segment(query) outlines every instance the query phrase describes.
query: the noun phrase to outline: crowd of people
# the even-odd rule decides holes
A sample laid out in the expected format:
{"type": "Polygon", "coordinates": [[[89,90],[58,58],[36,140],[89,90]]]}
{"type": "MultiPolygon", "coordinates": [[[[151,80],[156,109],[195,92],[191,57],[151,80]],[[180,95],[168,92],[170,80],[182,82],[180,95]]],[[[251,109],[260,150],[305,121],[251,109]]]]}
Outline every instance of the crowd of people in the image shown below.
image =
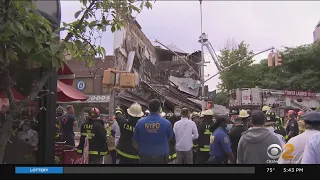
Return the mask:
{"type": "MultiPolygon", "coordinates": [[[[288,111],[286,118],[282,119],[270,107],[265,106],[261,110],[241,110],[236,118],[232,120],[228,115],[217,115],[210,109],[200,112],[191,112],[186,108],[175,107],[174,113],[163,113],[160,101],[152,98],[149,102],[149,109],[143,113],[142,106],[135,102],[125,111],[119,108],[116,109],[114,117],[110,117],[106,123],[100,117],[100,112],[98,108],[92,108],[86,120],[81,126],[80,135],[81,135],[77,151],[83,153],[86,137],[89,141],[89,164],[102,164],[104,156],[110,153],[112,160],[112,164],[116,164],[118,159],[120,164],[236,164],[266,164],[270,163],[289,164],[320,164],[320,158],[320,112],[316,111],[295,114],[293,110],[288,111]],[[274,151],[275,147],[281,147],[274,151]]],[[[69,145],[74,146],[74,136],[73,127],[77,126],[72,106],[68,106],[66,114],[61,106],[57,108],[57,132],[56,137],[58,141],[65,141],[69,145]]]]}

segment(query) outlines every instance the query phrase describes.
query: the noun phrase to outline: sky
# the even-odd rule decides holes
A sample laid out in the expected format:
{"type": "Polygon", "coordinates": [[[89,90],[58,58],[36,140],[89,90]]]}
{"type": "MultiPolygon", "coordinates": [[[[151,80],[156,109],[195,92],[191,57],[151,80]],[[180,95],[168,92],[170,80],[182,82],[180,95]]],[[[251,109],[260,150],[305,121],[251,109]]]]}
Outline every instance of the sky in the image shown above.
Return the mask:
{"type": "MultiPolygon", "coordinates": [[[[239,42],[243,41],[250,45],[250,49],[256,53],[267,49],[273,47],[280,49],[285,46],[292,47],[312,43],[313,41],[313,32],[316,25],[320,18],[320,1],[203,1],[203,32],[205,32],[214,49],[219,52],[229,41],[239,42]]],[[[201,33],[200,22],[200,8],[199,1],[158,1],[153,4],[152,10],[145,9],[136,17],[143,31],[152,42],[156,39],[165,44],[172,44],[186,52],[192,53],[193,51],[200,50],[201,46],[198,40],[201,33]]],[[[65,1],[61,1],[62,17],[62,22],[71,22],[75,20],[74,15],[81,7],[79,2],[75,1],[65,1]]],[[[106,50],[108,55],[113,53],[113,35],[109,30],[103,34],[102,45],[106,50]]],[[[218,72],[206,48],[204,51],[206,61],[212,61],[205,68],[205,75],[212,75],[218,72]]],[[[208,81],[209,89],[211,90],[215,89],[219,81],[218,76],[208,81]]],[[[264,53],[255,57],[256,62],[266,58],[268,53],[264,53]]]]}

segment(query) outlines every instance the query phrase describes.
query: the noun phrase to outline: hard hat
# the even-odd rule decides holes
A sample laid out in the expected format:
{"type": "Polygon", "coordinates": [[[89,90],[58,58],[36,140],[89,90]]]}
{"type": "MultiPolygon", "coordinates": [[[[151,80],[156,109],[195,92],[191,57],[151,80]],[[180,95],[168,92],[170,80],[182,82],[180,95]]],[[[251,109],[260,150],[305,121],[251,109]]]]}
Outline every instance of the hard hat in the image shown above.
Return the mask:
{"type": "Polygon", "coordinates": [[[271,109],[269,106],[263,106],[262,111],[265,112],[271,109]]]}
{"type": "Polygon", "coordinates": [[[90,118],[95,119],[99,118],[100,117],[100,113],[99,109],[94,107],[94,108],[91,109],[88,115],[90,118]]]}
{"type": "Polygon", "coordinates": [[[56,110],[56,115],[60,116],[64,114],[65,112],[63,107],[59,105],[56,110]]]}
{"type": "Polygon", "coordinates": [[[307,112],[300,117],[306,122],[320,122],[320,112],[316,111],[309,111],[311,112],[307,112]]]}
{"type": "Polygon", "coordinates": [[[241,111],[240,109],[239,116],[237,117],[244,118],[249,117],[249,115],[247,111],[243,109],[241,111]]]}
{"type": "Polygon", "coordinates": [[[191,117],[199,117],[200,115],[200,113],[194,112],[191,114],[191,117]]]}
{"type": "Polygon", "coordinates": [[[202,112],[203,117],[204,116],[213,116],[214,114],[213,110],[209,109],[202,112]]]}
{"type": "Polygon", "coordinates": [[[140,104],[136,103],[135,103],[131,105],[129,109],[127,109],[128,114],[133,117],[142,117],[144,114],[142,110],[142,108],[140,104]]]}
{"type": "Polygon", "coordinates": [[[291,110],[290,111],[289,109],[288,114],[295,114],[295,111],[291,110]]]}
{"type": "Polygon", "coordinates": [[[122,114],[122,111],[120,107],[118,106],[116,109],[115,114],[119,113],[122,114]]]}
{"type": "Polygon", "coordinates": [[[302,116],[304,113],[304,111],[299,111],[298,114],[298,116],[302,116]]]}

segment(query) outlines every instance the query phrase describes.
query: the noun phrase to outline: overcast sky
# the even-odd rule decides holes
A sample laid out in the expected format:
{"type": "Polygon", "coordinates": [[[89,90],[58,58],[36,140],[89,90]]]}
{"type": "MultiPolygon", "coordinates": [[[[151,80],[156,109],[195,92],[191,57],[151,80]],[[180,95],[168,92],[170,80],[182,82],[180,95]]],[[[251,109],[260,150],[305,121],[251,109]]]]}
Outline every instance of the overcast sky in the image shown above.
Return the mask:
{"type": "MultiPolygon", "coordinates": [[[[242,1],[203,1],[203,31],[208,34],[209,40],[216,51],[218,51],[223,48],[228,40],[234,40],[237,42],[244,40],[255,53],[271,47],[280,48],[284,46],[297,46],[313,42],[313,32],[316,25],[320,18],[320,1],[282,1],[260,1],[256,2],[242,1]]],[[[166,44],[173,44],[186,52],[192,52],[196,50],[200,50],[200,44],[197,42],[200,35],[200,10],[199,1],[157,1],[153,6],[153,10],[145,10],[136,17],[142,28],[142,30],[152,42],[156,39],[166,44]]],[[[61,1],[62,11],[62,21],[66,22],[70,22],[74,20],[74,13],[80,9],[80,4],[76,1],[61,1]]],[[[102,45],[104,46],[108,54],[112,54],[113,48],[113,34],[109,31],[104,33],[102,45]]],[[[212,61],[205,69],[205,74],[209,74],[214,75],[217,71],[212,61]]],[[[208,82],[209,88],[214,90],[218,82],[218,76],[208,82]]],[[[254,58],[258,61],[267,57],[267,52],[254,58]]],[[[211,59],[207,51],[205,51],[207,62],[211,59]]]]}

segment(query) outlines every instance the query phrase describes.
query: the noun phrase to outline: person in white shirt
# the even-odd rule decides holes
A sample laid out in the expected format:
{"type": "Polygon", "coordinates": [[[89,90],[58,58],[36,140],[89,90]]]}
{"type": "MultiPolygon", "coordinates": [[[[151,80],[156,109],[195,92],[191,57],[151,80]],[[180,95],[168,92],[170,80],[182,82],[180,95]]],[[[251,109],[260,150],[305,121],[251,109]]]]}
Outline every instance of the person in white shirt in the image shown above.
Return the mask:
{"type": "Polygon", "coordinates": [[[300,117],[304,120],[306,129],[302,134],[296,136],[291,138],[283,148],[283,151],[278,160],[278,164],[309,164],[303,162],[303,159],[306,153],[306,148],[308,140],[310,141],[311,137],[316,134],[320,132],[320,112],[308,112],[300,117]],[[293,153],[288,153],[291,152],[293,153]]]}
{"type": "Polygon", "coordinates": [[[189,164],[193,164],[193,149],[192,151],[193,144],[193,140],[198,138],[199,134],[198,133],[196,123],[189,119],[190,115],[190,113],[188,109],[187,108],[183,108],[181,112],[181,120],[177,121],[174,125],[173,129],[175,136],[176,142],[177,160],[176,164],[184,164],[182,163],[189,164]]]}

